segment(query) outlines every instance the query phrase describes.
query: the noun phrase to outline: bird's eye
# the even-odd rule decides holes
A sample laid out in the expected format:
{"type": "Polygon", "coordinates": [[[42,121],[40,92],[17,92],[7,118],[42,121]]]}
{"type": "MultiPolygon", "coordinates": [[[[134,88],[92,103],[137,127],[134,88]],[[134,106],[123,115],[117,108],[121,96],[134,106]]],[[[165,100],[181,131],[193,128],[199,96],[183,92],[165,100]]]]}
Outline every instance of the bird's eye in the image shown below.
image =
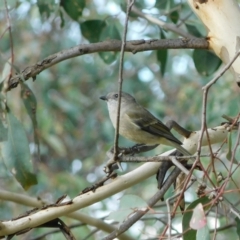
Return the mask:
{"type": "Polygon", "coordinates": [[[114,97],[117,98],[118,98],[118,94],[115,94],[114,97]]]}

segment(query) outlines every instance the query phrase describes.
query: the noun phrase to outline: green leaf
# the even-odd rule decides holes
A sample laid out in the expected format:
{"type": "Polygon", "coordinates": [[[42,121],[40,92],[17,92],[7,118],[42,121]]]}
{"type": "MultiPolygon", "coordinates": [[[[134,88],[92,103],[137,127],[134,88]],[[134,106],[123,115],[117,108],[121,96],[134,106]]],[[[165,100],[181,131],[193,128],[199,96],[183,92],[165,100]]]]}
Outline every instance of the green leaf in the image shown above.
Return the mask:
{"type": "MultiPolygon", "coordinates": [[[[6,126],[5,111],[6,111],[5,108],[5,97],[3,93],[1,91],[0,96],[0,142],[7,141],[7,137],[8,131],[6,126]]],[[[1,82],[0,85],[1,85],[0,87],[2,87],[4,83],[5,82],[1,82]]]]}
{"type": "Polygon", "coordinates": [[[89,20],[82,23],[81,24],[81,29],[82,35],[92,43],[94,42],[98,42],[99,41],[102,30],[104,29],[106,25],[105,21],[99,20],[89,20]]]}
{"type": "MultiPolygon", "coordinates": [[[[126,13],[127,9],[127,1],[121,1],[120,6],[122,11],[126,13]]],[[[140,3],[142,2],[135,1],[134,6],[139,9],[143,9],[144,8],[143,4],[140,3]]],[[[138,14],[134,13],[135,12],[130,11],[129,16],[131,18],[135,18],[139,17],[138,14]]]]}
{"type": "Polygon", "coordinates": [[[53,12],[54,0],[37,0],[37,5],[41,16],[44,16],[42,15],[46,14],[46,16],[48,19],[51,13],[52,12],[53,12]]]}
{"type": "Polygon", "coordinates": [[[4,65],[2,72],[2,78],[0,82],[2,82],[8,78],[6,77],[9,77],[11,73],[11,63],[10,65],[11,61],[11,58],[8,59],[8,60],[4,65]]]}
{"type": "MultiPolygon", "coordinates": [[[[168,55],[168,50],[166,49],[160,49],[162,50],[157,50],[157,59],[160,63],[161,67],[161,72],[162,76],[164,75],[166,67],[168,55]]],[[[161,35],[160,33],[161,39],[165,39],[165,36],[163,31],[161,29],[161,35]]]]}
{"type": "Polygon", "coordinates": [[[164,11],[169,11],[170,9],[174,7],[175,4],[173,0],[157,0],[155,4],[155,7],[159,9],[166,10],[164,11]]]}
{"type": "Polygon", "coordinates": [[[202,228],[198,230],[197,229],[196,240],[210,240],[210,235],[208,226],[207,225],[202,228]]]}
{"type": "Polygon", "coordinates": [[[178,11],[173,11],[172,13],[171,11],[170,17],[171,21],[176,24],[177,23],[179,19],[179,15],[178,11]]]}
{"type": "Polygon", "coordinates": [[[21,97],[23,101],[25,107],[30,118],[31,118],[34,130],[34,141],[36,148],[37,146],[36,156],[37,154],[37,159],[40,159],[40,149],[38,136],[37,131],[38,127],[36,114],[37,106],[37,102],[34,94],[27,84],[23,83],[21,83],[21,97]]]}
{"type": "MultiPolygon", "coordinates": [[[[9,9],[13,9],[18,7],[19,5],[19,0],[8,0],[6,1],[9,8],[9,9]]],[[[5,9],[5,1],[0,1],[0,9],[5,9]]]]}
{"type": "Polygon", "coordinates": [[[0,121],[0,142],[7,141],[8,137],[7,139],[7,135],[8,133],[7,128],[5,128],[3,123],[4,122],[0,121]]]}
{"type": "Polygon", "coordinates": [[[9,110],[6,115],[8,126],[8,140],[1,143],[2,156],[5,164],[9,170],[14,176],[26,191],[30,186],[37,184],[37,180],[36,176],[33,172],[33,168],[31,160],[30,152],[27,137],[22,125],[9,110]]]}
{"type": "MultiPolygon", "coordinates": [[[[121,37],[119,32],[115,24],[111,23],[110,22],[102,31],[100,37],[100,41],[103,41],[107,39],[114,39],[121,40],[121,37]]],[[[107,52],[99,52],[99,54],[102,59],[105,63],[110,64],[116,60],[117,56],[117,52],[109,51],[107,52]]]]}
{"type": "Polygon", "coordinates": [[[232,136],[231,132],[229,132],[228,137],[228,152],[226,156],[226,158],[230,161],[232,157],[232,136]]]}
{"type": "Polygon", "coordinates": [[[120,209],[121,209],[130,208],[128,209],[140,208],[147,207],[147,203],[141,198],[136,195],[128,194],[129,195],[125,195],[121,198],[120,203],[120,209]]]}
{"type": "Polygon", "coordinates": [[[134,212],[142,208],[144,208],[144,210],[147,206],[147,203],[141,198],[135,195],[128,194],[130,195],[125,195],[120,199],[120,203],[119,210],[113,212],[109,214],[110,215],[106,218],[119,222],[122,222],[132,215],[134,212]]]}
{"type": "Polygon", "coordinates": [[[196,27],[196,26],[188,24],[185,24],[186,27],[189,33],[196,37],[203,37],[201,33],[200,33],[196,27]]]}
{"type": "Polygon", "coordinates": [[[78,19],[82,14],[82,12],[85,6],[85,0],[61,0],[60,5],[61,6],[63,7],[66,12],[72,19],[77,21],[78,19]]]}
{"type": "Polygon", "coordinates": [[[112,220],[120,223],[127,219],[134,211],[130,209],[121,209],[110,213],[107,217],[106,219],[108,220],[112,220]]]}
{"type": "MultiPolygon", "coordinates": [[[[192,229],[190,229],[190,225],[189,225],[191,220],[194,208],[200,203],[202,203],[203,206],[210,202],[210,200],[206,197],[202,197],[191,203],[187,208],[183,216],[182,224],[183,232],[184,232],[183,239],[186,240],[190,240],[188,239],[195,240],[196,240],[196,235],[197,231],[192,229]]],[[[206,207],[205,208],[206,210],[206,207]]]]}
{"type": "Polygon", "coordinates": [[[37,124],[36,117],[37,102],[34,94],[30,88],[29,88],[27,84],[21,83],[21,97],[25,106],[26,109],[31,119],[34,124],[37,124]]]}
{"type": "Polygon", "coordinates": [[[239,237],[240,240],[240,220],[237,216],[235,219],[236,222],[237,234],[239,237]]]}
{"type": "Polygon", "coordinates": [[[218,69],[222,62],[221,61],[216,55],[209,51],[201,49],[195,49],[193,52],[193,58],[195,66],[199,74],[200,74],[204,76],[209,76],[211,75],[218,69]]]}
{"type": "Polygon", "coordinates": [[[62,13],[61,9],[59,9],[59,14],[61,21],[61,25],[60,23],[61,28],[63,28],[65,24],[64,16],[63,15],[63,11],[62,13]]]}
{"type": "Polygon", "coordinates": [[[207,224],[207,217],[206,219],[205,213],[203,208],[202,203],[200,203],[194,208],[193,212],[192,217],[190,221],[190,227],[195,230],[198,230],[206,226],[207,224]]]}

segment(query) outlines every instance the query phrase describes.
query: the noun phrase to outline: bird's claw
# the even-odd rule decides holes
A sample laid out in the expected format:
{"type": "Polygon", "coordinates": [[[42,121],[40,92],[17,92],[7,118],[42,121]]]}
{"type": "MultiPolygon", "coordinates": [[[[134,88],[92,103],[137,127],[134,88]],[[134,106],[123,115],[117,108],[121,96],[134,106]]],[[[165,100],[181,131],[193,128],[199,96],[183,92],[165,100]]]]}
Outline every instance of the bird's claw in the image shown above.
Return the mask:
{"type": "MultiPolygon", "coordinates": [[[[106,153],[108,154],[106,154],[109,159],[107,162],[107,163],[104,167],[104,172],[109,176],[114,170],[119,168],[120,169],[123,171],[121,164],[117,159],[117,162],[114,158],[114,156],[113,149],[111,149],[106,153]]],[[[123,152],[120,152],[117,156],[117,158],[120,158],[123,154],[123,152]]]]}

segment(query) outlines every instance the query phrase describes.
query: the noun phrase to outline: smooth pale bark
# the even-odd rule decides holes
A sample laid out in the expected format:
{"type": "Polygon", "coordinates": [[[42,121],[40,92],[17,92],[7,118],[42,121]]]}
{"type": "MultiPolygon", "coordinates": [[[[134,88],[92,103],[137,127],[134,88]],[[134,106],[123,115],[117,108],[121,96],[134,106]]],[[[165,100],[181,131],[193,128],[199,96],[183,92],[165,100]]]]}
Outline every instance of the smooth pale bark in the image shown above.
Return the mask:
{"type": "MultiPolygon", "coordinates": [[[[236,0],[188,0],[190,5],[196,14],[201,20],[208,29],[208,39],[211,49],[221,58],[224,63],[229,63],[239,49],[240,43],[240,10],[236,0]]],[[[240,87],[240,58],[239,56],[233,64],[231,69],[234,73],[237,82],[240,87]]]]}
{"type": "MultiPolygon", "coordinates": [[[[162,163],[149,162],[151,163],[146,163],[137,168],[132,171],[118,177],[111,182],[99,188],[94,192],[91,191],[76,197],[72,200],[72,203],[66,205],[60,206],[49,206],[49,207],[20,218],[7,221],[0,222],[0,237],[10,235],[22,230],[27,229],[33,228],[49,221],[58,217],[65,215],[93,204],[126,189],[135,185],[145,180],[155,174],[158,170],[161,164],[162,163]]],[[[219,126],[212,128],[207,129],[209,137],[211,144],[217,143],[221,143],[227,138],[229,131],[229,127],[226,123],[226,125],[219,126]]],[[[183,147],[188,151],[193,154],[194,154],[197,149],[198,140],[201,133],[201,131],[193,131],[188,139],[183,140],[183,147]]],[[[207,146],[208,142],[207,135],[204,133],[202,141],[202,146],[207,146]]],[[[172,150],[160,155],[163,156],[168,156],[172,150]]]]}

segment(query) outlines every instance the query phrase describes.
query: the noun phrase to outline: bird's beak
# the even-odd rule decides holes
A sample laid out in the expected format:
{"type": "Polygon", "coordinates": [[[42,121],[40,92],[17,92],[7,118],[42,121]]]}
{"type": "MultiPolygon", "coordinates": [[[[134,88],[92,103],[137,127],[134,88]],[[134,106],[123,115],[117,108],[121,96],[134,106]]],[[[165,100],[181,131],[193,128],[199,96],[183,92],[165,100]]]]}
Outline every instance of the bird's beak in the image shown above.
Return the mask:
{"type": "Polygon", "coordinates": [[[100,99],[106,101],[107,100],[106,96],[101,96],[100,99]]]}

